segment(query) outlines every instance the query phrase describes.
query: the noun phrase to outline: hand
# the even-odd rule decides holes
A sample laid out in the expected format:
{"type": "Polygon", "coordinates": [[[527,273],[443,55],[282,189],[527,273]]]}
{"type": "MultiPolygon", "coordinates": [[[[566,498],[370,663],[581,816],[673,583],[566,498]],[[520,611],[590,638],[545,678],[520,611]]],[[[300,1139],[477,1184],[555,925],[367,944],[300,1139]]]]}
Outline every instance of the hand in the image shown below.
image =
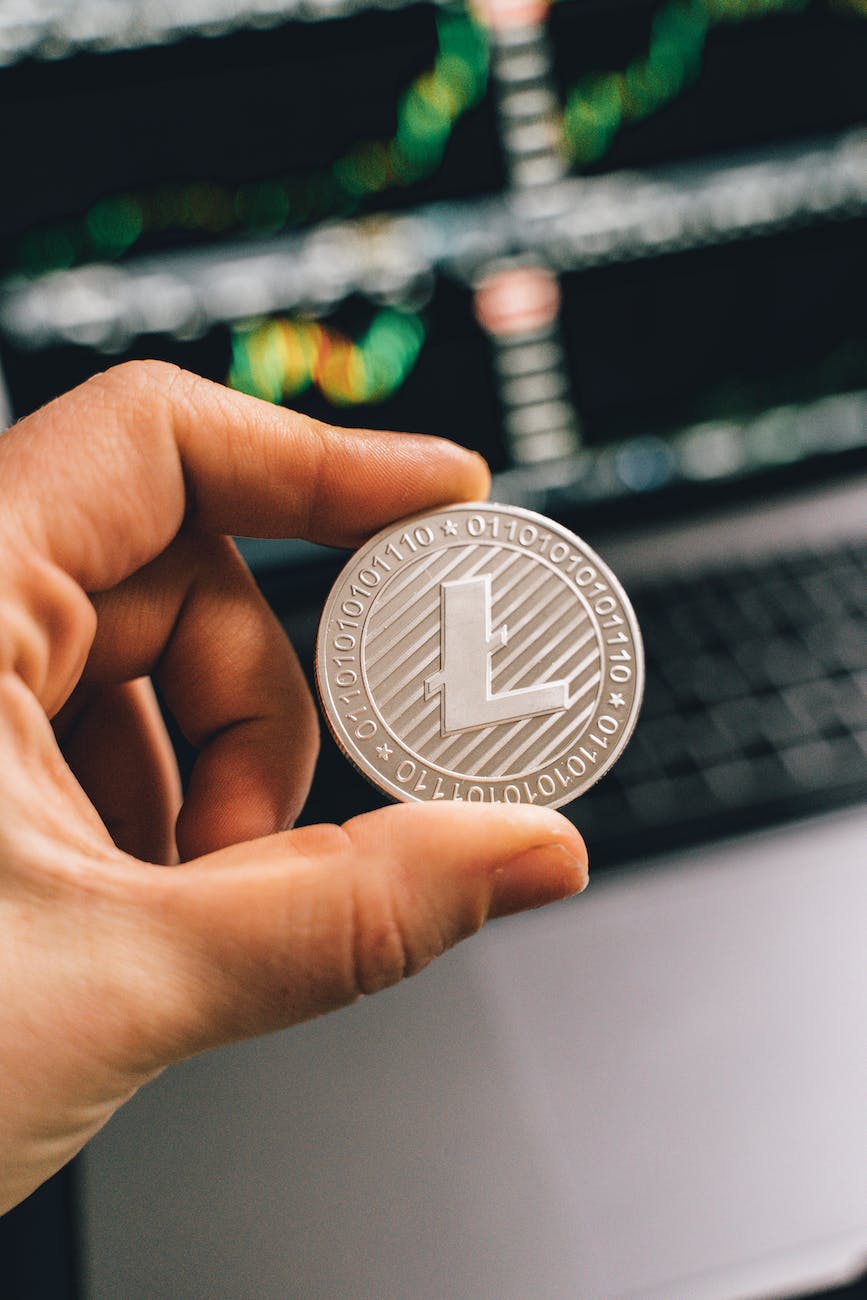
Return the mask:
{"type": "Polygon", "coordinates": [[[396,806],[335,825],[288,830],[306,797],[317,750],[317,719],[298,662],[226,534],[299,537],[347,546],[411,511],[486,494],[487,470],[476,456],[438,439],[330,428],[159,363],[131,363],[100,374],[0,437],[0,1211],[8,1209],[69,1159],[135,1089],[173,1061],[228,1041],[289,1025],[393,984],[493,917],[567,896],[586,884],[586,856],[578,833],[556,812],[530,807],[396,806]],[[198,756],[183,804],[176,767],[148,679],[153,678],[198,756]]]}

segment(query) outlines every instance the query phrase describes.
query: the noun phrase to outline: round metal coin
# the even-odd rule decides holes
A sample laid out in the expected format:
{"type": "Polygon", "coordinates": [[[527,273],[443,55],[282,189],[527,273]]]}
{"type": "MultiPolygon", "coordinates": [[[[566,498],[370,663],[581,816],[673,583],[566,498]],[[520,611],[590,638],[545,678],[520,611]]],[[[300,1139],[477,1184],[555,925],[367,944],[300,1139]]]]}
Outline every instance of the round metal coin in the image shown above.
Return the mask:
{"type": "Polygon", "coordinates": [[[620,584],[602,560],[576,535],[542,515],[511,506],[475,502],[441,509],[387,527],[358,550],[341,572],[325,604],[317,638],[316,675],[323,711],[338,745],[368,779],[393,798],[404,801],[453,800],[559,806],[581,795],[609,769],[627,744],[639,711],[644,679],[642,643],[635,615],[620,584]]]}

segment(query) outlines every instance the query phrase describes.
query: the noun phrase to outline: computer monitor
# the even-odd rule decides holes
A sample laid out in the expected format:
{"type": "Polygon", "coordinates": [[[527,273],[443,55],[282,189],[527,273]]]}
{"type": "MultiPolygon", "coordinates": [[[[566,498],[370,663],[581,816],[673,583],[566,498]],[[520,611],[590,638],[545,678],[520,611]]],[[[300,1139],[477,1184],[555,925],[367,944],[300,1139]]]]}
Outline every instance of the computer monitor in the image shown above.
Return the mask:
{"type": "MultiPolygon", "coordinates": [[[[171,6],[53,2],[33,5],[0,30],[7,186],[0,219],[0,357],[11,419],[118,359],[158,356],[328,421],[444,434],[483,452],[498,473],[498,494],[562,512],[694,503],[716,493],[862,460],[866,446],[864,281],[867,154],[867,14],[862,0],[481,0],[473,6],[376,0],[179,0],[171,6]]],[[[248,551],[258,564],[302,563],[306,551],[272,545],[248,551]]]]}

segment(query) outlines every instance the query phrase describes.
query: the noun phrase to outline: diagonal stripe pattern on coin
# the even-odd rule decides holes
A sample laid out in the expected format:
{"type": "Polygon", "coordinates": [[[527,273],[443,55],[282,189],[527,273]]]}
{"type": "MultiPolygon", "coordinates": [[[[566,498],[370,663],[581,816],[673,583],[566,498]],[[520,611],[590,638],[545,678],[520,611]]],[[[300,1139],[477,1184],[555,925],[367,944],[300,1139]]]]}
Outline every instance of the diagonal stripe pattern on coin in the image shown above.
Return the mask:
{"type": "Polygon", "coordinates": [[[644,673],[641,638],[632,608],[617,579],[587,544],[559,524],[525,509],[475,502],[443,508],[388,527],[365,544],[344,567],[327,600],[317,637],[316,676],[323,712],[337,743],[364,775],[391,797],[405,801],[451,799],[559,806],[580,795],[614,763],[628,741],[640,707],[644,673]]]}

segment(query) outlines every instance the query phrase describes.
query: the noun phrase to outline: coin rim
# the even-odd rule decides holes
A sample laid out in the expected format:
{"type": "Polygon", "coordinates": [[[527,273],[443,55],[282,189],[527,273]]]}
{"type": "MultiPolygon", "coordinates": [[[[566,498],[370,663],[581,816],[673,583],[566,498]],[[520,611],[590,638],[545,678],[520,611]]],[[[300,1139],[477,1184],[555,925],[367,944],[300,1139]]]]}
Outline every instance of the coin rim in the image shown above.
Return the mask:
{"type": "MultiPolygon", "coordinates": [[[[642,707],[645,682],[645,661],[643,640],[633,606],[622,584],[606,562],[589,544],[560,522],[527,508],[499,502],[476,501],[444,504],[394,521],[377,531],[350,555],[332,584],[322,610],[317,630],[314,658],[314,678],[320,707],[329,731],[338,747],[351,764],[376,790],[395,803],[427,803],[431,801],[416,798],[405,787],[390,789],[384,777],[360,752],[353,752],[347,737],[340,734],[337,711],[328,704],[332,686],[327,681],[325,638],[333,607],[337,604],[337,591],[351,569],[361,562],[397,530],[442,515],[493,510],[511,517],[517,516],[555,531],[578,548],[589,562],[598,565],[620,599],[636,651],[635,690],[630,711],[609,761],[594,772],[591,779],[576,792],[568,792],[557,798],[540,797],[539,805],[556,809],[582,797],[615,766],[633,734],[642,707]]],[[[474,781],[470,776],[460,780],[474,781]]]]}

